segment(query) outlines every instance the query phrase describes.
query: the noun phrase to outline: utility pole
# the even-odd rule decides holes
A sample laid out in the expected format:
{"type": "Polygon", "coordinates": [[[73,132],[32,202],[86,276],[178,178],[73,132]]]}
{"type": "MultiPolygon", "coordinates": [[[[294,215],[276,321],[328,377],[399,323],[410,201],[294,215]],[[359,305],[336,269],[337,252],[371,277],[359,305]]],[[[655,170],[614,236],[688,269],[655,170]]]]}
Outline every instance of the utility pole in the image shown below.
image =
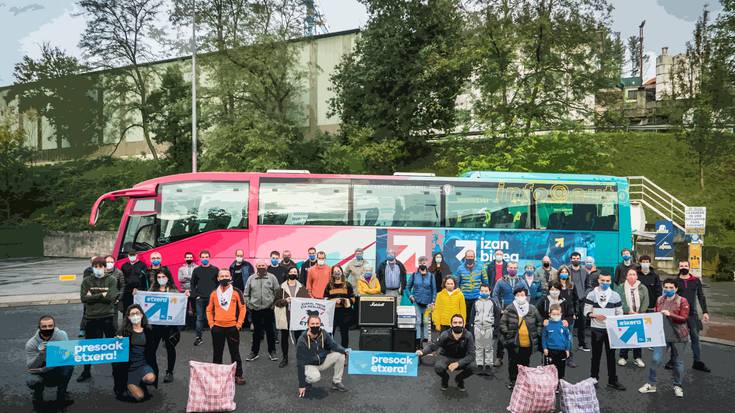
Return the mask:
{"type": "Polygon", "coordinates": [[[643,20],[640,25],[639,28],[639,51],[638,49],[639,55],[638,57],[639,61],[639,74],[641,81],[641,85],[643,82],[643,69],[644,71],[643,64],[643,29],[646,22],[647,21],[643,20]]]}
{"type": "Polygon", "coordinates": [[[196,0],[192,0],[192,38],[191,42],[192,52],[192,74],[191,78],[192,98],[192,173],[197,173],[197,93],[196,55],[197,50],[196,43],[196,0]]]}

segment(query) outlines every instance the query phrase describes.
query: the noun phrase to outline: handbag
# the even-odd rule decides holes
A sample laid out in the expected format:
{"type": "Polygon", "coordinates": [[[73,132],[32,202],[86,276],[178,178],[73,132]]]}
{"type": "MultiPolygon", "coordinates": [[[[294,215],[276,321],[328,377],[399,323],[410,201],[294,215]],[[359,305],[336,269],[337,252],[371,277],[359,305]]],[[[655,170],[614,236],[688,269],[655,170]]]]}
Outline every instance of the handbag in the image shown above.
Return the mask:
{"type": "Polygon", "coordinates": [[[287,313],[288,311],[288,306],[279,307],[275,305],[274,310],[276,329],[281,330],[287,330],[289,329],[287,313]]]}

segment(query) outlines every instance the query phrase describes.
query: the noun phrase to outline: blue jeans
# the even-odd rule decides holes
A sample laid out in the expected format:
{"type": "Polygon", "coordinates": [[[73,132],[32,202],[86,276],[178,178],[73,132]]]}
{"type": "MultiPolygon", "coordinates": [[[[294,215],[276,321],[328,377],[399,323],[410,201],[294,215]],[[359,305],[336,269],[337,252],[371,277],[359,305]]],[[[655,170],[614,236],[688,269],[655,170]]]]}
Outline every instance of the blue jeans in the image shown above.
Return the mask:
{"type": "Polygon", "coordinates": [[[419,340],[425,339],[430,339],[430,337],[424,337],[425,335],[426,329],[424,317],[424,313],[427,309],[427,305],[415,303],[416,313],[417,318],[416,321],[416,338],[419,340]]]}
{"type": "Polygon", "coordinates": [[[648,383],[655,386],[657,379],[657,369],[662,363],[665,352],[667,348],[671,350],[671,361],[674,365],[673,374],[673,385],[681,387],[684,371],[683,361],[681,359],[681,354],[685,346],[685,343],[667,343],[667,347],[654,347],[649,374],[648,383]]]}
{"type": "Polygon", "coordinates": [[[74,369],[73,366],[63,366],[59,367],[53,368],[45,372],[37,374],[28,374],[26,378],[26,383],[29,388],[33,390],[33,398],[38,401],[43,400],[43,392],[46,387],[57,387],[57,400],[63,400],[66,394],[68,384],[72,375],[74,369]]]}
{"type": "Polygon", "coordinates": [[[196,300],[196,337],[201,338],[207,318],[206,317],[206,309],[209,303],[209,297],[201,297],[196,300]]]}

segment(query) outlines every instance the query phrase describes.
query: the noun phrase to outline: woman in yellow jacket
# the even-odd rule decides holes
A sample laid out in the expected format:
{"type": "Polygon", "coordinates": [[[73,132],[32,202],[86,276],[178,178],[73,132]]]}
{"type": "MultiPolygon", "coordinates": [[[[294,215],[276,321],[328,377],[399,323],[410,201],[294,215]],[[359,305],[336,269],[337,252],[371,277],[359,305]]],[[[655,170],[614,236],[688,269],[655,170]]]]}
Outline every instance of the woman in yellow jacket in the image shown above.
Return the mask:
{"type": "Polygon", "coordinates": [[[364,269],[363,276],[358,279],[357,284],[358,293],[360,296],[367,295],[377,295],[381,294],[381,286],[377,276],[372,272],[372,265],[366,264],[364,269]]]}
{"type": "Polygon", "coordinates": [[[443,289],[437,294],[433,311],[432,312],[432,320],[437,331],[443,331],[451,328],[451,319],[453,315],[460,314],[466,322],[466,314],[465,299],[463,294],[460,290],[456,288],[456,280],[451,276],[446,276],[442,284],[443,289]]]}

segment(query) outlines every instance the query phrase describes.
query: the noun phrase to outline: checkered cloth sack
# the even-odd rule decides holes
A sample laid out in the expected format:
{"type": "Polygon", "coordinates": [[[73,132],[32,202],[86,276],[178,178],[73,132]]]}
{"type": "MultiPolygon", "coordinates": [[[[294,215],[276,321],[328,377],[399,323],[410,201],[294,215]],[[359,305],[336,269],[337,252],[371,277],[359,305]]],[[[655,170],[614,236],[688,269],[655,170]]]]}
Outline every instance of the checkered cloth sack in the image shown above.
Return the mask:
{"type": "Polygon", "coordinates": [[[553,365],[534,367],[519,366],[519,372],[509,405],[506,409],[513,413],[539,413],[554,412],[555,408],[556,396],[555,392],[558,382],[556,367],[553,365]]]}
{"type": "Polygon", "coordinates": [[[600,409],[595,386],[597,380],[593,378],[589,378],[575,384],[572,384],[562,379],[560,382],[561,390],[561,408],[564,413],[600,413],[600,409]]]}
{"type": "Polygon", "coordinates": [[[215,412],[232,411],[236,409],[236,404],[234,400],[235,394],[235,378],[236,364],[224,365],[192,361],[190,361],[190,371],[189,394],[186,412],[215,412]]]}

